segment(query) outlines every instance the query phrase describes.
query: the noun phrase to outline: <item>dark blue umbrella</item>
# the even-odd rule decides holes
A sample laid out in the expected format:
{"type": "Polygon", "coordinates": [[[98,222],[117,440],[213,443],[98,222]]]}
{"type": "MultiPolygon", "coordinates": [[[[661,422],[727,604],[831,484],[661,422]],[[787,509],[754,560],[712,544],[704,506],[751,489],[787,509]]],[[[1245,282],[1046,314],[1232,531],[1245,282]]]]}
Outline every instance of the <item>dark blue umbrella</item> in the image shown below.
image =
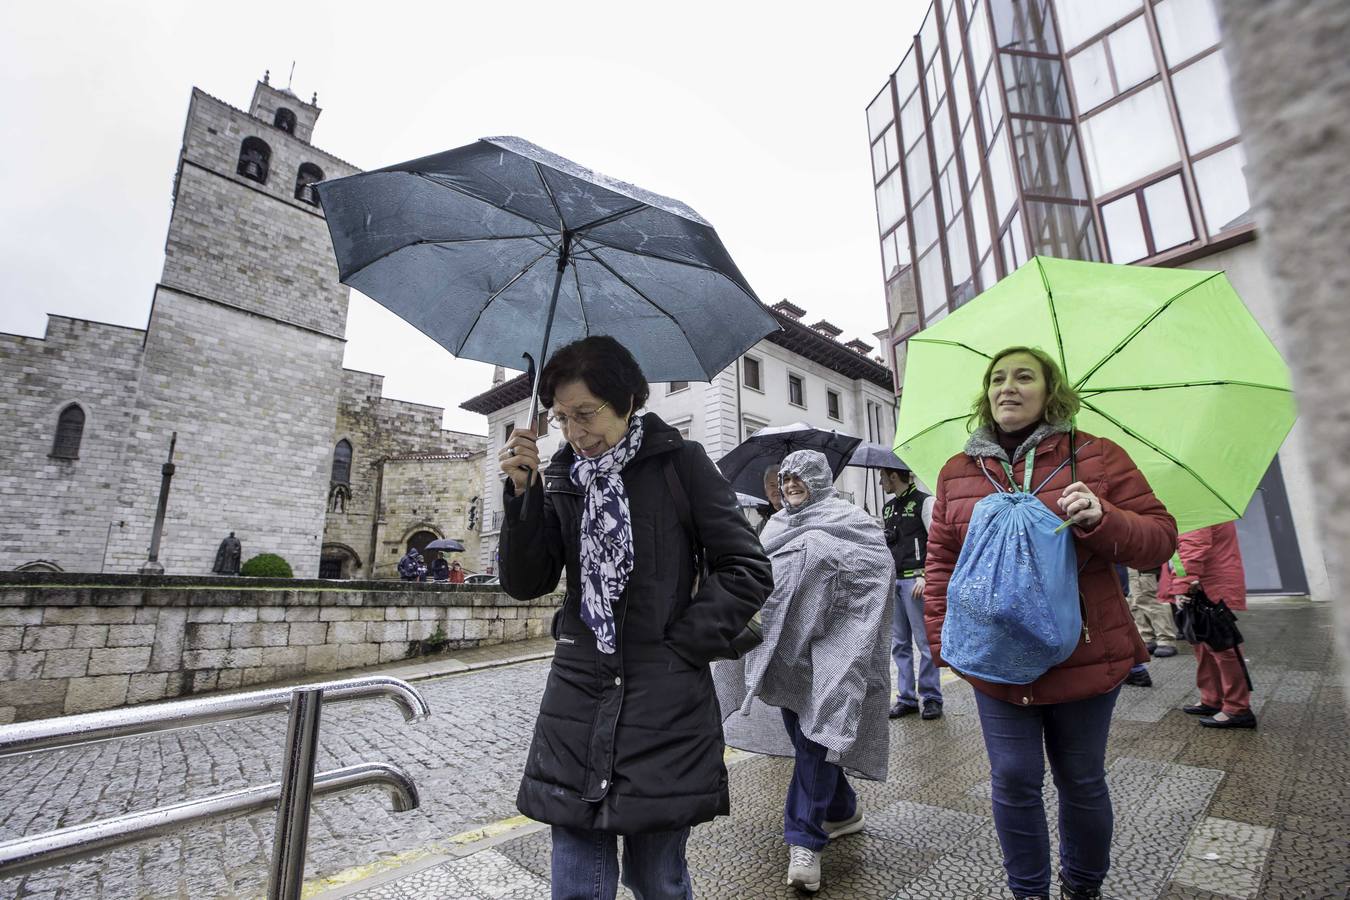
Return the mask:
{"type": "Polygon", "coordinates": [[[437,539],[427,544],[424,550],[428,551],[433,550],[438,550],[450,552],[462,552],[466,549],[460,541],[453,539],[437,539]]]}
{"type": "Polygon", "coordinates": [[[718,467],[737,492],[764,499],[763,475],[768,466],[780,464],[785,455],[798,450],[817,450],[824,454],[836,480],[862,439],[834,431],[819,430],[803,422],[788,425],[768,427],[759,430],[733,449],[718,461],[718,467]]]}
{"type": "MultiPolygon", "coordinates": [[[[330,230],[342,282],[375,299],[457,356],[522,369],[522,359],[542,365],[557,348],[588,335],[611,335],[631,351],[650,381],[708,380],[778,325],[742,276],[710,224],[686,205],[591,171],[518,137],[495,137],[428,157],[316,185],[330,230]]],[[[537,377],[530,411],[537,404],[537,377]]]]}
{"type": "Polygon", "coordinates": [[[848,464],[850,466],[885,470],[912,471],[903,461],[899,459],[891,448],[878,443],[864,442],[855,450],[848,464]]]}

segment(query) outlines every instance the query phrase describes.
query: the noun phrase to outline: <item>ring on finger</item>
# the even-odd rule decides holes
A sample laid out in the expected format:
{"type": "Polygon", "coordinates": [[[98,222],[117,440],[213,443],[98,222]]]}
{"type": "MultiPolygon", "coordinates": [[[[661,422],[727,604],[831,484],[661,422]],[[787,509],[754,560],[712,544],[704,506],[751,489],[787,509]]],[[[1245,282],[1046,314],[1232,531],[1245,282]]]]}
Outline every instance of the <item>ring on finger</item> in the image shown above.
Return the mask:
{"type": "Polygon", "coordinates": [[[516,447],[509,447],[506,452],[508,457],[514,457],[516,454],[516,447]]]}

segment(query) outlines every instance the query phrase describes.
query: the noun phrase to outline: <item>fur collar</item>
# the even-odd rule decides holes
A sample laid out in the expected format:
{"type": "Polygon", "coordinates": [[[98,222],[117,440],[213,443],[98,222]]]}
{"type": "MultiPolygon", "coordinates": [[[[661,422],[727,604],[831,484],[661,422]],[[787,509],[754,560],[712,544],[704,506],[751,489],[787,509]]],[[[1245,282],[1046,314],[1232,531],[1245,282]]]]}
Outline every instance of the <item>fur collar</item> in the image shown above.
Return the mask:
{"type": "Polygon", "coordinates": [[[1012,459],[1008,459],[1007,454],[994,437],[991,426],[982,426],[972,433],[965,445],[963,453],[973,458],[988,457],[1001,459],[1013,464],[1022,459],[1030,449],[1051,435],[1070,432],[1070,423],[1055,424],[1044,421],[1014,452],[1012,459]]]}

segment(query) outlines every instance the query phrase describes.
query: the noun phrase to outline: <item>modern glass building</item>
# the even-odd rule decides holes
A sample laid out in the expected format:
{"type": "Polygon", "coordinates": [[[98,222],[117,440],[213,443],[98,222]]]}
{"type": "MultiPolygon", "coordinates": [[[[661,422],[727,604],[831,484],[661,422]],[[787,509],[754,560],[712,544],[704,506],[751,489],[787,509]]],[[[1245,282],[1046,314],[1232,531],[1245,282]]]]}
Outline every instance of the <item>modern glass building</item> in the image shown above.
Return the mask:
{"type": "MultiPolygon", "coordinates": [[[[889,325],[891,362],[900,392],[908,337],[960,306],[1035,255],[1223,270],[1279,345],[1278,303],[1258,261],[1242,147],[1213,0],[936,0],[900,64],[866,109],[889,325]]],[[[1326,574],[1312,512],[1310,475],[1300,453],[1297,429],[1272,468],[1242,523],[1251,586],[1259,591],[1319,593],[1326,574]]]]}

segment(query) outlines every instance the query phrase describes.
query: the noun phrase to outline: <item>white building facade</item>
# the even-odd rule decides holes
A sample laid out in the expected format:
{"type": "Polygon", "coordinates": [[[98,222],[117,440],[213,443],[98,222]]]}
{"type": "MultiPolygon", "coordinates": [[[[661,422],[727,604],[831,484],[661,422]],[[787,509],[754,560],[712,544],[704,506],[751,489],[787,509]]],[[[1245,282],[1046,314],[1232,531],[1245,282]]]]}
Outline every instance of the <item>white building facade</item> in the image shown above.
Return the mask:
{"type": "MultiPolygon", "coordinates": [[[[893,375],[884,365],[869,356],[870,346],[860,341],[838,342],[838,329],[823,320],[809,327],[800,320],[805,311],[783,300],[772,309],[783,329],[764,339],[709,382],[653,383],[647,408],[691,440],[701,443],[715,462],[760,428],[802,422],[822,430],[833,430],[890,446],[895,426],[893,375]]],[[[502,515],[501,479],[496,457],[514,427],[525,420],[531,386],[524,375],[495,384],[492,389],[462,404],[462,408],[484,414],[488,420],[488,451],[484,459],[484,507],[480,570],[496,572],[496,551],[502,515]]],[[[848,467],[835,484],[854,503],[878,516],[883,497],[876,471],[848,467]]],[[[556,451],[561,437],[554,431],[541,441],[541,454],[546,457],[556,451]]]]}

